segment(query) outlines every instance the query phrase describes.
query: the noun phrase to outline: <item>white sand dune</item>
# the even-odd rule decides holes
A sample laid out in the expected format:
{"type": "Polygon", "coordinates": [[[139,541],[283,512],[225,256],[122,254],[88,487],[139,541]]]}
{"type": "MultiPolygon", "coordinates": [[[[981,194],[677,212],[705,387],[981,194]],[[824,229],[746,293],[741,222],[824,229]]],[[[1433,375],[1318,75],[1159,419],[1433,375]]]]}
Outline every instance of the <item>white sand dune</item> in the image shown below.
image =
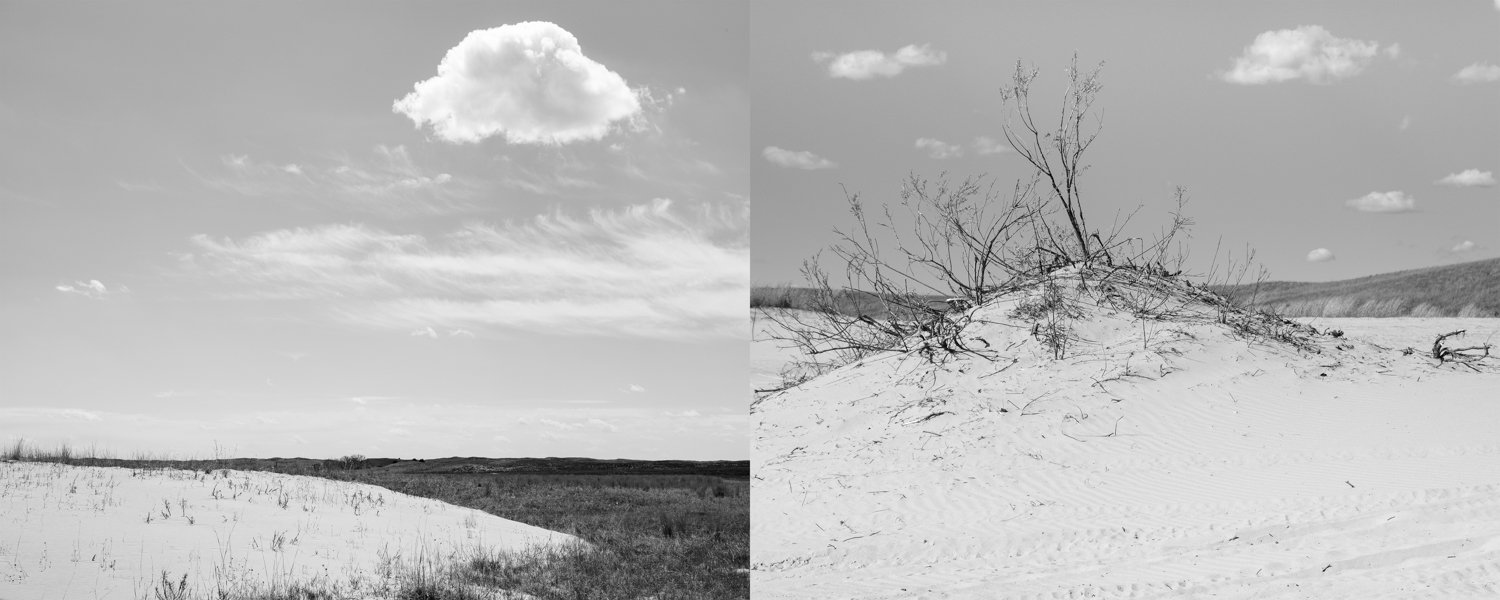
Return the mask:
{"type": "Polygon", "coordinates": [[[293,584],[360,597],[383,597],[411,569],[476,556],[577,542],[573,537],[429,499],[410,496],[369,485],[262,472],[161,470],[84,467],[5,461],[0,464],[0,597],[9,600],[81,598],[100,599],[152,598],[164,575],[175,584],[186,574],[189,592],[208,597],[218,590],[269,589],[293,584]]]}
{"type": "MultiPolygon", "coordinates": [[[[786,392],[765,397],[753,408],[752,583],[757,598],[1500,598],[1500,375],[1435,364],[1422,356],[1438,333],[1467,328],[1472,342],[1496,335],[1500,321],[1482,319],[1318,319],[1316,327],[1343,329],[1345,337],[1318,336],[1319,354],[1245,340],[1215,323],[1146,322],[1102,309],[1081,319],[1075,334],[1087,340],[1058,362],[1008,316],[1014,301],[977,308],[967,338],[984,337],[1001,359],[958,358],[937,367],[917,357],[880,356],[847,366],[786,392]]],[[[752,386],[764,387],[782,351],[762,333],[755,343],[752,386]]]]}

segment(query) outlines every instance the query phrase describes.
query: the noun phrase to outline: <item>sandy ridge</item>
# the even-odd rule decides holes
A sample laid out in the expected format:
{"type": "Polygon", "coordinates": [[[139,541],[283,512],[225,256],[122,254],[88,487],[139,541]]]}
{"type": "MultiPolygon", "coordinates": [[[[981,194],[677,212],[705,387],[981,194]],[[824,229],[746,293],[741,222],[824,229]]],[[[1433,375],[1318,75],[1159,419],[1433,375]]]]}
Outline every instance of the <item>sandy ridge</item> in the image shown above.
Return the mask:
{"type": "MultiPolygon", "coordinates": [[[[757,403],[752,510],[754,581],[757,597],[782,598],[992,598],[1156,597],[1297,598],[1495,597],[1500,591],[1500,449],[1488,424],[1500,422],[1500,383],[1494,375],[1462,372],[1398,352],[1419,328],[1423,337],[1467,326],[1492,336],[1494,321],[1320,320],[1316,327],[1348,329],[1344,337],[1323,339],[1318,354],[1253,343],[1209,325],[1189,324],[1141,334],[1140,322],[1107,313],[1087,321],[1083,334],[1093,345],[1070,360],[1053,361],[1014,327],[977,327],[969,334],[1022,349],[1015,364],[959,359],[937,368],[891,356],[868,359],[757,403]]],[[[760,349],[761,372],[776,352],[760,349]]],[[[999,322],[1007,307],[994,305],[990,317],[999,322]]]]}

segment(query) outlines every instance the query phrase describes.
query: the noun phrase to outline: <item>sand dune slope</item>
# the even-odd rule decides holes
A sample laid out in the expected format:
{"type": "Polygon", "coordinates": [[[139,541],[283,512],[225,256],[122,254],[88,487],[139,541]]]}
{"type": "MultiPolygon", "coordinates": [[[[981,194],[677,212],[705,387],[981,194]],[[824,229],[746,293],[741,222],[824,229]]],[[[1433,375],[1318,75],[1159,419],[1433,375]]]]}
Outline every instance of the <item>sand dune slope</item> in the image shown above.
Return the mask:
{"type": "Polygon", "coordinates": [[[1406,345],[1430,347],[1433,334],[1468,326],[1481,341],[1500,327],[1495,321],[1339,320],[1347,336],[1321,336],[1307,352],[1246,339],[1217,324],[1157,322],[1101,309],[1076,321],[1074,351],[1055,361],[1027,329],[1010,317],[1015,301],[977,308],[969,345],[997,350],[994,360],[962,356],[937,365],[915,356],[882,355],[842,368],[792,390],[762,398],[754,408],[752,577],[756,598],[1500,598],[1500,375],[1449,366],[1398,351],[1406,345]],[[1421,336],[1398,346],[1409,330],[1421,336]],[[1407,328],[1381,334],[1383,325],[1407,328]]]}
{"type": "Polygon", "coordinates": [[[0,462],[0,597],[13,600],[56,598],[131,599],[153,596],[164,576],[176,585],[186,575],[189,593],[209,598],[222,590],[238,594],[293,585],[357,597],[384,597],[413,567],[441,565],[463,558],[573,542],[576,538],[468,509],[368,485],[270,473],[220,470],[214,472],[83,467],[36,463],[0,462]]]}

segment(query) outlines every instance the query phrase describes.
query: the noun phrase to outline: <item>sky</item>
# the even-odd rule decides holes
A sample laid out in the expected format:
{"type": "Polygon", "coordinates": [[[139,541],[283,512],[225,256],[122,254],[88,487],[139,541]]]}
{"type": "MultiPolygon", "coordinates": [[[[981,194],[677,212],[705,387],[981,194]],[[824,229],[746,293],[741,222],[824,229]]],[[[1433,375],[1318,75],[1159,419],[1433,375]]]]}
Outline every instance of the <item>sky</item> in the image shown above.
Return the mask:
{"type": "Polygon", "coordinates": [[[0,441],[99,449],[115,455],[309,457],[577,456],[648,459],[743,459],[748,457],[745,300],[749,277],[750,121],[747,9],[742,2],[292,2],[0,3],[0,396],[0,441]]]}
{"type": "Polygon", "coordinates": [[[1242,263],[1249,249],[1273,280],[1326,281],[1500,256],[1500,44],[1500,3],[1490,0],[1416,3],[1388,1],[1258,2],[797,2],[769,0],[750,4],[753,170],[752,280],[757,284],[801,283],[802,262],[835,242],[833,228],[851,228],[844,189],[872,207],[895,202],[906,175],[957,180],[982,174],[1006,192],[1031,169],[1004,141],[1005,112],[999,91],[1019,62],[1039,70],[1032,96],[1037,119],[1056,119],[1071,56],[1087,69],[1103,61],[1101,90],[1094,106],[1101,132],[1086,156],[1081,195],[1091,227],[1108,231],[1118,216],[1140,208],[1124,233],[1150,238],[1169,224],[1174,186],[1187,187],[1186,216],[1193,218],[1187,272],[1207,276],[1217,259],[1222,274],[1231,254],[1242,263]]]}

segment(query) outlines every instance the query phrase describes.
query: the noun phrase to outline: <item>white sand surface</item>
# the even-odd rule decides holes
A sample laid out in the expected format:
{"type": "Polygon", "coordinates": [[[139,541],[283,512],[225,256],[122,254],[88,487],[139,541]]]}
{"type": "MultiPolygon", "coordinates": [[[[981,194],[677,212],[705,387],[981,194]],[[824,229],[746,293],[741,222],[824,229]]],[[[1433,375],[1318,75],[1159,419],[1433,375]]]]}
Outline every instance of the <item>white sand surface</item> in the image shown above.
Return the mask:
{"type": "MultiPolygon", "coordinates": [[[[981,336],[1000,357],[994,361],[961,356],[938,366],[914,356],[883,355],[841,368],[787,392],[764,396],[753,409],[752,584],[757,598],[1500,598],[1500,374],[1443,366],[1423,356],[1437,334],[1468,328],[1460,342],[1500,338],[1500,319],[1316,319],[1317,329],[1342,328],[1345,337],[1319,336],[1317,354],[1246,340],[1215,323],[1173,324],[1100,311],[1081,320],[1074,334],[1083,339],[1063,360],[1053,360],[1027,328],[1006,317],[1014,302],[979,307],[966,335],[974,348],[981,336]]],[[[752,385],[764,388],[782,351],[762,333],[754,343],[752,385]]]]}
{"type": "Polygon", "coordinates": [[[293,584],[360,597],[381,597],[411,569],[486,554],[575,542],[574,537],[436,501],[397,493],[375,486],[309,477],[227,470],[203,471],[78,467],[42,463],[0,462],[0,597],[9,600],[81,598],[98,599],[152,598],[164,575],[175,584],[186,574],[189,591],[207,597],[217,590],[249,590],[293,584]]]}

